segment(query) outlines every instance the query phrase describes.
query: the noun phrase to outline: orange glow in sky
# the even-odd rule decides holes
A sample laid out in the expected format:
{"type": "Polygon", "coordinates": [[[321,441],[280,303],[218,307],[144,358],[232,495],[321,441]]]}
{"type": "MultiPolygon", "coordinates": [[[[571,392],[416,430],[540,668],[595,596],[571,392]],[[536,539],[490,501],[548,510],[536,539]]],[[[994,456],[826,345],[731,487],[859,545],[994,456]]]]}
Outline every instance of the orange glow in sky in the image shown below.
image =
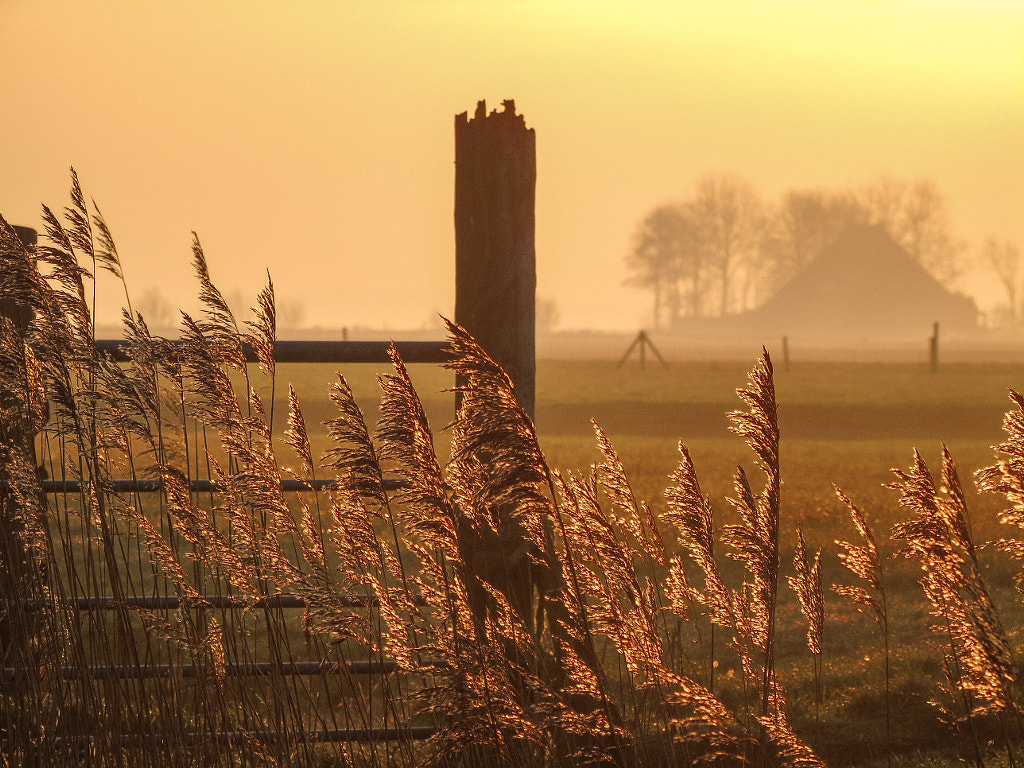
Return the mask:
{"type": "MultiPolygon", "coordinates": [[[[194,229],[206,249],[214,280],[226,291],[254,296],[270,269],[280,300],[303,303],[307,325],[419,328],[453,312],[453,117],[485,98],[492,109],[511,97],[538,137],[537,225],[538,295],[556,300],[564,328],[640,327],[648,311],[647,298],[624,286],[623,258],[638,220],[657,203],[685,197],[705,173],[731,172],[747,179],[770,202],[788,189],[857,187],[884,173],[901,179],[931,178],[947,196],[955,231],[977,245],[990,233],[1024,246],[1024,3],[863,0],[704,3],[588,0],[426,0],[275,2],[4,0],[0,5],[0,211],[10,222],[40,228],[40,203],[64,207],[72,164],[113,230],[134,293],[157,286],[176,307],[195,308],[189,244],[194,229]]],[[[122,302],[113,288],[100,319],[115,320],[122,302]]]]}

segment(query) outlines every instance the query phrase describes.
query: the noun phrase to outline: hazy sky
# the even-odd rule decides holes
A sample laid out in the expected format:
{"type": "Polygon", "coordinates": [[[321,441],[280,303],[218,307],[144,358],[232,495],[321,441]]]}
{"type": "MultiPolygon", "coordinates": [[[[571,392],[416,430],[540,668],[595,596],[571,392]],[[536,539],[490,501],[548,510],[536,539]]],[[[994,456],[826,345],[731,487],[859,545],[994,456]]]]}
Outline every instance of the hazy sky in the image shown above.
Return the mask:
{"type": "MultiPolygon", "coordinates": [[[[511,98],[538,136],[537,224],[538,295],[556,299],[564,328],[638,328],[649,316],[648,297],[624,286],[623,258],[637,221],[655,204],[688,196],[700,175],[729,171],[748,179],[768,200],[794,187],[844,188],[869,182],[882,172],[902,178],[930,177],[948,197],[955,230],[976,243],[992,232],[1024,246],[1024,2],[843,0],[720,2],[441,0],[282,2],[0,0],[0,212],[11,222],[40,228],[40,205],[65,206],[72,164],[113,230],[134,295],[156,285],[175,306],[195,308],[189,232],[197,231],[221,289],[255,295],[270,269],[280,302],[304,302],[309,325],[418,328],[454,311],[453,117],[486,98],[490,109],[511,98]]],[[[102,319],[115,317],[122,301],[111,290],[102,319]]]]}

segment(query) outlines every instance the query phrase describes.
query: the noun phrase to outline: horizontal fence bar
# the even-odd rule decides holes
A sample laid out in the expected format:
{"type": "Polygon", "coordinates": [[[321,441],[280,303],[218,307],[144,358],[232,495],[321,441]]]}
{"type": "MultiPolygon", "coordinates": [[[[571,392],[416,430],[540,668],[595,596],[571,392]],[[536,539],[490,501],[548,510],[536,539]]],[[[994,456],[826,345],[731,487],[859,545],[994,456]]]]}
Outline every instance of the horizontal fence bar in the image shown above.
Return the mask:
{"type": "MultiPolygon", "coordinates": [[[[200,607],[216,609],[245,608],[305,608],[307,603],[302,596],[279,594],[267,596],[204,595],[200,600],[182,600],[175,596],[126,597],[118,599],[109,596],[72,598],[59,602],[82,611],[93,610],[111,610],[120,606],[148,610],[174,610],[184,607],[200,607]]],[[[339,607],[375,607],[380,605],[378,596],[366,594],[340,594],[332,596],[333,605],[339,607]]],[[[33,599],[27,599],[20,602],[24,610],[34,610],[35,606],[33,599]]],[[[412,601],[418,605],[425,605],[423,596],[412,595],[412,601]]],[[[7,600],[0,600],[0,610],[6,609],[7,600]]]]}
{"type": "MultiPolygon", "coordinates": [[[[388,351],[392,341],[322,341],[300,340],[291,341],[277,340],[274,346],[274,358],[277,363],[390,363],[388,351]]],[[[395,341],[394,344],[404,363],[444,363],[453,360],[449,341],[395,341]]],[[[128,363],[130,344],[125,340],[96,340],[96,350],[109,354],[115,361],[128,363]]],[[[242,345],[248,362],[258,362],[255,352],[249,345],[242,345]]],[[[182,344],[177,340],[168,340],[172,344],[182,344]]]]}
{"type": "MultiPolygon", "coordinates": [[[[113,609],[120,605],[127,607],[151,610],[176,610],[184,604],[217,609],[242,607],[267,608],[303,608],[307,605],[305,599],[299,596],[282,594],[263,597],[250,596],[204,595],[201,601],[182,601],[176,596],[128,597],[118,600],[112,597],[84,597],[73,599],[78,610],[100,610],[113,609]]],[[[337,595],[338,604],[342,607],[360,607],[370,605],[378,601],[374,595],[337,595]]]]}
{"type": "Polygon", "coordinates": [[[368,742],[412,740],[424,739],[433,735],[437,730],[431,726],[409,726],[411,727],[324,730],[289,733],[268,732],[256,734],[250,734],[242,732],[227,733],[189,734],[195,741],[188,743],[211,742],[233,745],[248,743],[254,740],[263,742],[292,741],[302,740],[308,742],[368,742]]]}
{"type": "MultiPolygon", "coordinates": [[[[99,610],[110,610],[120,607],[134,608],[146,610],[176,610],[182,607],[194,607],[218,609],[241,608],[304,608],[307,602],[301,597],[289,595],[276,595],[268,597],[247,597],[239,596],[207,595],[197,600],[181,600],[175,596],[127,597],[118,599],[113,597],[80,597],[55,602],[74,607],[80,611],[99,610]]],[[[334,604],[340,607],[374,607],[379,605],[379,598],[371,595],[339,595],[334,597],[334,604]]],[[[22,609],[30,611],[35,610],[35,602],[32,598],[20,601],[22,609]]],[[[8,600],[0,600],[0,610],[6,609],[8,600]]]]}
{"type": "MultiPolygon", "coordinates": [[[[389,660],[339,662],[241,663],[225,664],[223,668],[225,675],[231,677],[263,677],[278,674],[286,676],[318,676],[341,673],[343,669],[352,675],[392,674],[400,670],[397,662],[389,660]]],[[[116,666],[63,667],[56,671],[55,676],[65,680],[76,680],[85,677],[95,680],[120,679],[152,679],[178,677],[189,678],[217,677],[217,670],[213,665],[199,666],[190,664],[160,665],[132,666],[128,665],[116,666]]],[[[3,668],[1,679],[8,682],[39,678],[41,673],[39,669],[3,668]]],[[[428,661],[422,663],[416,671],[425,672],[448,668],[444,661],[428,661]]],[[[47,670],[42,676],[54,675],[53,671],[47,670]]]]}
{"type": "MultiPolygon", "coordinates": [[[[106,490],[123,493],[148,493],[159,492],[164,485],[161,479],[136,479],[134,480],[103,480],[101,486],[106,490]]],[[[285,492],[322,491],[331,489],[337,484],[335,479],[282,479],[280,487],[285,492]]],[[[62,493],[77,494],[83,490],[83,482],[76,480],[42,480],[42,486],[44,493],[62,493]]],[[[204,479],[190,480],[190,491],[197,493],[213,493],[222,490],[222,486],[215,481],[204,479]]],[[[393,491],[408,487],[408,481],[394,478],[386,478],[383,485],[386,490],[393,491]]]]}
{"type": "MultiPolygon", "coordinates": [[[[137,734],[125,734],[58,736],[45,737],[42,744],[33,741],[33,752],[40,752],[43,745],[51,749],[78,748],[96,743],[124,746],[136,746],[150,744],[182,743],[188,747],[209,743],[230,746],[258,743],[277,743],[283,741],[301,743],[363,743],[425,739],[437,732],[433,726],[409,726],[354,729],[342,729],[280,732],[272,731],[191,733],[179,734],[156,731],[137,734]]],[[[0,743],[0,747],[6,752],[13,746],[12,740],[5,738],[0,743]]]]}
{"type": "MultiPolygon", "coordinates": [[[[55,737],[48,740],[53,748],[76,747],[97,742],[139,745],[178,737],[187,745],[210,743],[233,745],[287,741],[310,743],[365,743],[425,739],[436,733],[432,726],[411,726],[288,732],[225,732],[174,734],[121,734],[98,738],[94,736],[55,737]]],[[[277,363],[390,363],[388,341],[279,341],[274,344],[274,358],[277,363]]],[[[156,665],[144,667],[88,667],[85,672],[91,679],[128,678],[198,677],[202,674],[215,674],[214,669],[185,665],[156,665]]],[[[288,664],[253,663],[225,665],[225,673],[231,676],[318,675],[341,672],[341,663],[295,662],[288,664]]],[[[112,609],[119,605],[147,609],[178,609],[182,602],[176,596],[114,599],[110,597],[80,598],[68,600],[80,610],[112,609]]],[[[447,363],[453,358],[449,341],[397,341],[393,344],[404,363],[447,363]]],[[[304,598],[288,595],[253,598],[226,596],[206,596],[197,604],[213,608],[248,607],[302,608],[306,605],[304,598]]],[[[157,492],[163,487],[160,479],[107,480],[103,486],[117,492],[157,492]]],[[[349,674],[391,674],[399,670],[396,661],[345,662],[344,667],[349,674]]],[[[97,340],[96,348],[118,362],[130,362],[129,343],[124,340],[97,340]]],[[[336,481],[284,479],[280,487],[286,492],[330,489],[336,481]]],[[[75,480],[46,480],[42,483],[45,493],[80,493],[83,483],[75,480]]],[[[337,598],[342,607],[359,607],[379,605],[378,598],[367,595],[348,595],[337,598]]],[[[209,480],[192,480],[189,486],[193,492],[217,492],[218,484],[209,480]]],[[[27,677],[28,669],[3,668],[2,677],[6,682],[27,677]]],[[[65,679],[80,679],[82,668],[62,668],[59,673],[65,679]]],[[[395,490],[408,486],[403,480],[385,479],[385,489],[395,490]]],[[[246,361],[258,362],[254,348],[243,344],[246,361]]],[[[437,668],[445,666],[441,661],[426,661],[423,666],[437,668]]],[[[5,737],[0,745],[5,752],[13,745],[5,737]]],[[[6,608],[6,601],[0,601],[0,611],[6,608]]]]}

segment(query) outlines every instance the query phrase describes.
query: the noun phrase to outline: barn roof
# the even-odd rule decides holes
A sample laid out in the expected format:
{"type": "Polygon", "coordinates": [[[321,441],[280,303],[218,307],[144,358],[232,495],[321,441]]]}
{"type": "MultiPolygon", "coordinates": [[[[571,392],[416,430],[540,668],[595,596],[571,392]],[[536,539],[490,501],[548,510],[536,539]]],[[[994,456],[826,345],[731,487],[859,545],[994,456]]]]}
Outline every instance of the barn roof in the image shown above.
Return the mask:
{"type": "Polygon", "coordinates": [[[848,228],[762,307],[738,317],[744,326],[764,332],[824,340],[875,340],[927,338],[935,322],[939,322],[942,332],[961,335],[978,329],[978,311],[973,299],[947,290],[903,250],[881,226],[854,225],[848,228]]]}

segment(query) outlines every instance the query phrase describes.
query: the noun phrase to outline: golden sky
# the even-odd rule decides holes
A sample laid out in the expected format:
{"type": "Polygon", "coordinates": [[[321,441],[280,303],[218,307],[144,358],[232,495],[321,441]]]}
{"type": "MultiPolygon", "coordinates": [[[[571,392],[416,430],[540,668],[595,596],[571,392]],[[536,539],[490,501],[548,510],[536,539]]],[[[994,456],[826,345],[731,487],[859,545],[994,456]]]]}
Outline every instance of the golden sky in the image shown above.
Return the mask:
{"type": "MultiPolygon", "coordinates": [[[[947,196],[955,231],[976,244],[991,233],[1024,245],[1024,2],[881,0],[676,2],[579,0],[339,0],[314,2],[0,0],[0,211],[11,222],[40,228],[40,204],[64,207],[72,164],[111,225],[134,295],[157,286],[175,306],[195,309],[189,232],[198,232],[220,288],[254,297],[270,269],[280,302],[303,302],[308,325],[419,328],[454,312],[453,117],[486,98],[491,109],[510,97],[538,136],[537,220],[538,296],[556,299],[564,328],[638,328],[649,316],[648,297],[624,286],[623,258],[638,220],[657,203],[687,197],[702,174],[729,172],[745,178],[769,201],[788,189],[857,187],[884,173],[901,179],[931,178],[947,196]]],[[[110,288],[101,318],[115,319],[123,300],[110,288]]]]}

